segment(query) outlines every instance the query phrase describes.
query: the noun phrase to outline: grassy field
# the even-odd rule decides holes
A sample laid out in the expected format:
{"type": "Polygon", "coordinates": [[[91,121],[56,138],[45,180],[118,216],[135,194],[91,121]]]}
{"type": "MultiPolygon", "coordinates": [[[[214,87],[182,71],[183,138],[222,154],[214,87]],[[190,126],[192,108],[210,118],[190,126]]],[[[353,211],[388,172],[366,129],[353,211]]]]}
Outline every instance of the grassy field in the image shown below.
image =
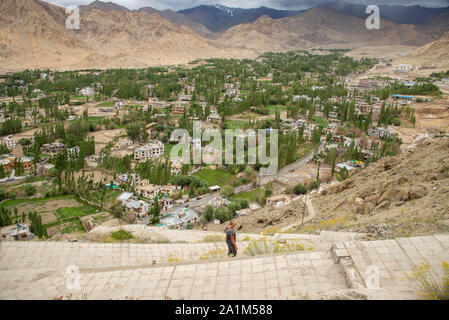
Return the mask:
{"type": "Polygon", "coordinates": [[[112,107],[114,106],[114,102],[109,101],[105,101],[103,102],[102,102],[98,104],[97,103],[97,107],[112,107]]]}
{"type": "Polygon", "coordinates": [[[261,189],[257,189],[253,190],[241,193],[231,196],[232,201],[233,200],[238,200],[236,199],[242,200],[246,200],[249,202],[255,202],[257,199],[257,195],[260,190],[261,189]]]}
{"type": "Polygon", "coordinates": [[[100,117],[89,117],[88,121],[90,125],[91,124],[98,125],[107,117],[103,116],[98,116],[100,117]]]}
{"type": "MultiPolygon", "coordinates": [[[[27,217],[29,211],[35,211],[39,214],[46,217],[43,221],[44,226],[47,230],[54,227],[61,226],[60,233],[69,233],[77,231],[85,231],[79,220],[80,217],[96,213],[100,211],[99,207],[93,206],[79,199],[72,195],[67,195],[65,196],[56,196],[44,198],[7,200],[0,204],[0,208],[3,207],[11,212],[11,219],[15,221],[14,211],[16,207],[18,212],[17,218],[21,218],[23,212],[27,217]]],[[[118,195],[118,192],[111,192],[108,196],[110,197],[118,195]]]]}
{"type": "Polygon", "coordinates": [[[64,219],[72,217],[78,217],[91,214],[96,213],[97,209],[98,208],[88,205],[87,205],[80,207],[58,208],[54,214],[59,219],[64,219]]]}
{"type": "Polygon", "coordinates": [[[214,170],[207,168],[199,171],[193,174],[194,175],[208,182],[209,186],[217,185],[221,186],[228,185],[232,185],[235,179],[235,175],[227,171],[223,170],[214,170]]]}
{"type": "Polygon", "coordinates": [[[303,144],[299,146],[297,152],[297,159],[298,159],[302,158],[308,154],[314,149],[316,145],[314,144],[303,144]]]}
{"type": "Polygon", "coordinates": [[[277,110],[278,111],[286,111],[287,109],[287,107],[282,105],[272,105],[268,106],[268,108],[270,112],[270,114],[275,114],[277,110]]]}
{"type": "Polygon", "coordinates": [[[243,129],[248,126],[249,126],[249,123],[245,121],[233,120],[225,120],[225,125],[226,123],[227,128],[232,129],[243,129]]]}

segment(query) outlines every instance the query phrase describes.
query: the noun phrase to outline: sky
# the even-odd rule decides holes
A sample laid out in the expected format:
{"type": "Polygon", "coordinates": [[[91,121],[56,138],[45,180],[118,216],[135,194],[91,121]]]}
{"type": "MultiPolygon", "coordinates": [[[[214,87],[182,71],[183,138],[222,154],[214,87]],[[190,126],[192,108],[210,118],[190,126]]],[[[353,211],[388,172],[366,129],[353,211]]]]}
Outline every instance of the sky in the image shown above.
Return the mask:
{"type": "MultiPolygon", "coordinates": [[[[138,9],[144,7],[152,7],[159,10],[171,9],[175,11],[198,6],[202,4],[211,5],[218,3],[229,7],[248,8],[256,8],[262,6],[278,9],[302,10],[330,0],[244,0],[246,1],[238,0],[114,0],[113,2],[131,9],[138,9]]],[[[374,4],[381,5],[385,4],[392,5],[419,5],[429,7],[449,7],[449,0],[346,0],[346,2],[350,2],[369,5],[374,4]]],[[[72,5],[80,5],[92,3],[94,0],[46,0],[44,1],[65,7],[72,5]]],[[[108,0],[103,1],[108,2],[108,0]]]]}

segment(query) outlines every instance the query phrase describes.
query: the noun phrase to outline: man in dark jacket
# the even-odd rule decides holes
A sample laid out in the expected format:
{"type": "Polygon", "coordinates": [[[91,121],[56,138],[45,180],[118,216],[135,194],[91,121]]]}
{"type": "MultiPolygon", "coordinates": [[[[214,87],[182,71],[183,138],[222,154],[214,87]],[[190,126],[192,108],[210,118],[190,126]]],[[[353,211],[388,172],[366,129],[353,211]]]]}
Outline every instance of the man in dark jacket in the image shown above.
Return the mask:
{"type": "Polygon", "coordinates": [[[231,221],[229,225],[225,230],[226,234],[226,242],[228,246],[228,256],[231,257],[235,257],[237,254],[236,235],[235,230],[234,232],[235,222],[233,221],[231,221]]]}

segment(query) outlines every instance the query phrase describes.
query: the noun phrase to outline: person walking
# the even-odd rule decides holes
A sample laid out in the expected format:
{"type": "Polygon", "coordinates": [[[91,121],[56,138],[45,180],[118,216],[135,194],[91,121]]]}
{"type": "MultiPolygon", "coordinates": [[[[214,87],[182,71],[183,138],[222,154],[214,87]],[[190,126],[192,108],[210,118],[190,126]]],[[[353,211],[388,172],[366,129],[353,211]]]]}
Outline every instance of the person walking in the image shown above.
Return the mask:
{"type": "Polygon", "coordinates": [[[229,225],[225,230],[226,234],[226,242],[228,246],[228,256],[231,257],[235,257],[237,254],[237,248],[238,250],[236,243],[236,234],[234,230],[235,224],[234,220],[233,222],[232,220],[229,225]]]}

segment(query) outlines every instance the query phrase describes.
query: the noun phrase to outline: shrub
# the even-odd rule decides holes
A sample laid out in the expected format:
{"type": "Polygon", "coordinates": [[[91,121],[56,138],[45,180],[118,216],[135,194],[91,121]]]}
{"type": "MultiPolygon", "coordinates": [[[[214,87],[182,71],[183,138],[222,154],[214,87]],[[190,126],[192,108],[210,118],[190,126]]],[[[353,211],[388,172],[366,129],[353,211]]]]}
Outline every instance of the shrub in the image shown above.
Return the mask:
{"type": "Polygon", "coordinates": [[[0,201],[1,201],[7,198],[7,195],[3,189],[0,189],[0,201]]]}
{"type": "Polygon", "coordinates": [[[313,181],[311,184],[310,182],[309,189],[317,189],[319,187],[319,183],[316,181],[313,181]]]}
{"type": "Polygon", "coordinates": [[[301,184],[296,184],[293,190],[293,191],[296,195],[305,194],[307,193],[308,189],[307,187],[301,184]]]}
{"type": "Polygon", "coordinates": [[[248,201],[245,199],[236,199],[235,202],[239,203],[241,209],[245,209],[249,207],[248,201]]]}
{"type": "Polygon", "coordinates": [[[199,260],[215,259],[219,258],[223,258],[227,257],[227,253],[226,249],[213,249],[209,251],[200,256],[199,260]]]}
{"type": "Polygon", "coordinates": [[[225,197],[230,197],[234,192],[234,188],[232,186],[226,185],[221,189],[221,194],[225,197]]]}
{"type": "Polygon", "coordinates": [[[233,218],[234,214],[229,208],[225,207],[217,209],[214,213],[214,218],[221,221],[222,222],[231,220],[233,218]]]}
{"type": "Polygon", "coordinates": [[[213,218],[214,214],[214,209],[213,207],[209,205],[206,209],[204,213],[203,212],[202,220],[203,222],[207,222],[211,220],[213,218]]]}
{"type": "Polygon", "coordinates": [[[215,234],[213,235],[207,235],[200,241],[203,242],[224,242],[226,238],[225,239],[225,235],[215,234]]]}
{"type": "Polygon", "coordinates": [[[115,240],[121,241],[124,240],[129,240],[134,238],[130,232],[123,229],[121,229],[117,231],[111,233],[111,237],[115,240]]]}
{"type": "Polygon", "coordinates": [[[417,281],[417,294],[421,297],[427,300],[449,300],[449,263],[442,261],[443,274],[442,278],[437,280],[436,277],[432,277],[430,265],[426,262],[421,263],[418,267],[414,267],[410,276],[406,276],[411,280],[417,281]]]}
{"type": "Polygon", "coordinates": [[[25,193],[27,196],[31,196],[35,194],[36,190],[36,189],[33,185],[29,184],[28,184],[26,185],[25,185],[24,189],[25,193]]]}
{"type": "Polygon", "coordinates": [[[285,243],[278,243],[280,242],[264,239],[259,239],[257,240],[252,240],[244,250],[244,254],[252,256],[267,254],[292,252],[305,250],[305,246],[302,243],[294,241],[285,243]]]}
{"type": "Polygon", "coordinates": [[[241,205],[237,202],[232,202],[230,204],[229,202],[227,209],[228,207],[230,211],[231,210],[235,215],[235,212],[241,209],[241,205]]]}

